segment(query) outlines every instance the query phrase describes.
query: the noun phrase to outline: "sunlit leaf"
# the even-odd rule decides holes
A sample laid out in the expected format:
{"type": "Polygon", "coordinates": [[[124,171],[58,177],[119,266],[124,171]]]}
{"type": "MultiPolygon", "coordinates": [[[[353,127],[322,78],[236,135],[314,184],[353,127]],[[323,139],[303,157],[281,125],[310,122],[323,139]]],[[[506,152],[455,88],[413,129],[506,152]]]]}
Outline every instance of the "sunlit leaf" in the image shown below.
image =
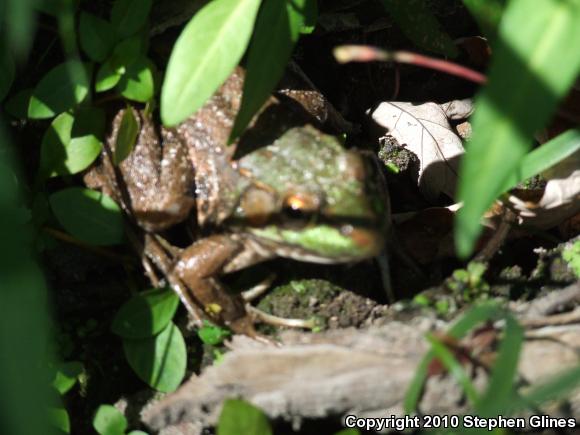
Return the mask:
{"type": "Polygon", "coordinates": [[[115,27],[118,35],[122,37],[130,36],[135,33],[143,27],[147,21],[151,8],[152,0],[115,0],[111,13],[111,22],[115,27]]]}
{"type": "Polygon", "coordinates": [[[130,365],[139,377],[149,385],[159,391],[166,392],[174,391],[179,385],[185,376],[186,362],[187,358],[185,342],[180,330],[171,322],[163,331],[153,337],[142,339],[125,339],[123,343],[126,357],[130,365]]]}
{"type": "Polygon", "coordinates": [[[73,107],[77,104],[84,100],[88,93],[89,87],[89,75],[86,67],[79,61],[71,60],[57,66],[48,72],[40,81],[35,88],[31,97],[28,110],[28,116],[33,119],[50,118],[73,107]]]}
{"type": "Polygon", "coordinates": [[[120,93],[126,98],[135,101],[144,103],[152,99],[155,87],[154,84],[154,65],[150,60],[143,56],[142,56],[129,66],[119,82],[117,87],[120,93]]]}
{"type": "Polygon", "coordinates": [[[124,338],[130,338],[130,339],[151,337],[164,329],[172,319],[177,309],[179,303],[179,299],[174,291],[169,288],[147,290],[134,296],[121,307],[114,319],[111,328],[114,333],[124,338]]]}
{"type": "Polygon", "coordinates": [[[70,433],[70,418],[67,411],[64,407],[57,408],[48,408],[49,413],[49,417],[50,421],[54,427],[67,434],[70,433]]]}
{"type": "Polygon", "coordinates": [[[266,100],[282,76],[288,60],[299,37],[301,29],[305,21],[303,14],[308,0],[281,1],[277,0],[264,0],[257,19],[254,34],[248,52],[247,70],[244,86],[241,106],[231,134],[232,140],[240,135],[249,123],[253,116],[266,100]]]}
{"type": "Polygon", "coordinates": [[[315,29],[318,17],[318,0],[306,0],[303,13],[304,21],[301,26],[300,33],[305,34],[311,34],[315,29]]]}
{"type": "Polygon", "coordinates": [[[53,387],[62,395],[69,391],[73,387],[77,381],[78,377],[83,371],[83,367],[81,363],[77,361],[71,361],[62,363],[57,366],[57,371],[54,379],[52,383],[53,387]]]}
{"type": "Polygon", "coordinates": [[[273,433],[269,422],[266,416],[262,411],[246,401],[235,399],[227,399],[224,403],[217,427],[217,435],[244,435],[248,434],[257,435],[272,435],[273,433]]]}
{"type": "Polygon", "coordinates": [[[214,325],[208,322],[205,322],[203,327],[198,330],[198,335],[202,342],[206,344],[213,345],[217,345],[223,342],[225,338],[229,337],[232,333],[228,330],[214,325]]]}
{"type": "Polygon", "coordinates": [[[481,230],[480,217],[500,193],[531,146],[533,133],[544,127],[555,109],[558,100],[566,94],[580,70],[580,58],[577,54],[580,49],[580,0],[539,0],[534,3],[534,13],[530,13],[529,4],[523,1],[510,2],[503,15],[489,73],[489,84],[478,97],[473,122],[473,137],[462,165],[460,175],[459,198],[465,204],[458,214],[456,229],[456,243],[458,254],[464,258],[469,255],[481,230]]]}
{"type": "Polygon", "coordinates": [[[113,29],[109,23],[101,18],[81,11],[79,22],[79,34],[80,44],[85,53],[93,60],[97,62],[103,62],[110,52],[114,41],[114,36],[113,29]]]}
{"type": "Polygon", "coordinates": [[[103,92],[111,89],[116,86],[122,77],[122,73],[117,70],[113,65],[109,59],[101,65],[97,71],[95,83],[95,90],[98,92],[103,92]]]}
{"type": "Polygon", "coordinates": [[[128,425],[125,417],[118,409],[111,405],[101,405],[97,410],[93,419],[93,426],[97,433],[101,435],[123,435],[128,425]]]}
{"type": "Polygon", "coordinates": [[[404,34],[420,48],[442,54],[449,57],[455,57],[457,54],[457,49],[449,35],[442,30],[438,21],[429,9],[428,3],[423,0],[381,0],[385,8],[393,17],[404,34]]]}
{"type": "Polygon", "coordinates": [[[248,44],[261,0],[214,0],[201,9],[186,26],[179,37],[174,47],[169,61],[161,95],[161,115],[163,123],[168,126],[174,125],[182,121],[201,107],[205,102],[227,78],[239,62],[248,44]]]}
{"type": "Polygon", "coordinates": [[[73,187],[58,191],[52,194],[49,199],[52,210],[59,222],[71,235],[80,240],[93,245],[109,245],[122,243],[124,234],[122,213],[118,206],[111,198],[104,194],[93,190],[77,187],[73,187]]]}
{"type": "Polygon", "coordinates": [[[59,175],[74,174],[86,169],[99,155],[102,145],[100,138],[104,128],[104,113],[99,109],[85,109],[76,113],[76,118],[66,112],[55,118],[42,139],[41,149],[40,178],[59,175]]]}

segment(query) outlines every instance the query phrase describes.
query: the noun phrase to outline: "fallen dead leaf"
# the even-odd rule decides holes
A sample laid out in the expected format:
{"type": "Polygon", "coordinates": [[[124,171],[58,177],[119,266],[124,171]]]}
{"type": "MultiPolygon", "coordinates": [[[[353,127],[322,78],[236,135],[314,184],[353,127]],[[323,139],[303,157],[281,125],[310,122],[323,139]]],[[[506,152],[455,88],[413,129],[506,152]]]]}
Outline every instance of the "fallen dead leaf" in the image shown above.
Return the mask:
{"type": "Polygon", "coordinates": [[[471,100],[455,100],[447,103],[439,104],[431,102],[422,104],[418,104],[406,102],[383,102],[372,112],[371,117],[384,131],[385,136],[393,137],[400,145],[405,147],[417,155],[420,165],[417,183],[425,197],[430,201],[435,201],[442,192],[453,199],[455,192],[460,156],[465,152],[461,141],[449,123],[449,119],[464,119],[472,113],[473,107],[471,100]]]}

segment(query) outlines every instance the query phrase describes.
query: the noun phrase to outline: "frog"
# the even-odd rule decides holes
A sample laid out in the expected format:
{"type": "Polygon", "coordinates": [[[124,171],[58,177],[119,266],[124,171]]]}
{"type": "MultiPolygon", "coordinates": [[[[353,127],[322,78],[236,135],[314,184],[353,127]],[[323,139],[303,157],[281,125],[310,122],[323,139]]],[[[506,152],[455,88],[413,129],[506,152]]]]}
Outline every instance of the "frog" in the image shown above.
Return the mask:
{"type": "Polygon", "coordinates": [[[294,91],[271,96],[240,138],[230,144],[230,134],[241,104],[244,70],[238,67],[200,110],[174,127],[157,126],[150,113],[130,107],[122,108],[115,115],[99,162],[85,176],[85,184],[111,196],[143,233],[143,255],[159,268],[195,319],[205,318],[243,334],[255,336],[254,319],[241,295],[230,291],[223,284],[223,276],[278,257],[325,264],[350,263],[373,257],[383,249],[388,218],[388,202],[381,184],[372,177],[373,167],[358,151],[345,148],[339,136],[324,130],[318,97],[315,111],[309,111],[305,99],[294,91]],[[121,124],[128,111],[138,124],[137,140],[130,154],[117,166],[112,163],[121,124]],[[191,230],[192,242],[182,249],[166,245],[157,236],[175,226],[185,224],[191,230]]]}

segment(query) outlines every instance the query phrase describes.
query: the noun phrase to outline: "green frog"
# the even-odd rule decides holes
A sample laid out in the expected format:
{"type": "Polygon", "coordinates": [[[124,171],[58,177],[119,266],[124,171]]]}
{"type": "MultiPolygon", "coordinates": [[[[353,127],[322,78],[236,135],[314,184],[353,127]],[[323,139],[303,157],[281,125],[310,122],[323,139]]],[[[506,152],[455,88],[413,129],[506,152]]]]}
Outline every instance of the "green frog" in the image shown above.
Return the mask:
{"type": "Polygon", "coordinates": [[[144,252],[162,272],[196,319],[204,315],[236,332],[254,335],[253,322],[241,295],[230,293],[221,282],[220,276],[275,257],[284,257],[302,261],[333,264],[356,261],[374,256],[382,249],[389,207],[381,188],[371,175],[372,168],[359,153],[344,148],[338,137],[322,132],[324,116],[318,96],[311,98],[293,91],[272,96],[255,118],[243,136],[232,145],[228,145],[229,135],[241,101],[244,73],[237,69],[201,110],[174,128],[156,127],[149,115],[131,108],[122,109],[115,116],[100,164],[88,173],[84,180],[90,187],[102,189],[119,203],[145,234],[144,252]],[[139,126],[137,141],[130,155],[117,166],[111,164],[121,121],[127,110],[131,111],[139,126]],[[155,237],[171,227],[185,222],[193,233],[193,243],[184,249],[168,246],[155,237]]]}

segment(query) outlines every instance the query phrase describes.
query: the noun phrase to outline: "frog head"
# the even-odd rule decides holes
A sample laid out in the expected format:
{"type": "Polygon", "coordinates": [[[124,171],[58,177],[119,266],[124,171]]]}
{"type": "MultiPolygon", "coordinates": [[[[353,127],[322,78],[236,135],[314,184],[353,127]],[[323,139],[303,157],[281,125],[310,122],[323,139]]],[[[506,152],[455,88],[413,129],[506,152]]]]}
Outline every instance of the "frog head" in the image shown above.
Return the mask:
{"type": "Polygon", "coordinates": [[[345,149],[337,138],[323,133],[309,125],[289,129],[272,144],[249,153],[237,162],[239,173],[249,181],[238,195],[239,201],[232,218],[239,229],[279,256],[305,261],[324,263],[333,263],[358,260],[376,255],[383,246],[388,202],[380,193],[381,189],[369,175],[369,167],[360,154],[345,149]]]}

